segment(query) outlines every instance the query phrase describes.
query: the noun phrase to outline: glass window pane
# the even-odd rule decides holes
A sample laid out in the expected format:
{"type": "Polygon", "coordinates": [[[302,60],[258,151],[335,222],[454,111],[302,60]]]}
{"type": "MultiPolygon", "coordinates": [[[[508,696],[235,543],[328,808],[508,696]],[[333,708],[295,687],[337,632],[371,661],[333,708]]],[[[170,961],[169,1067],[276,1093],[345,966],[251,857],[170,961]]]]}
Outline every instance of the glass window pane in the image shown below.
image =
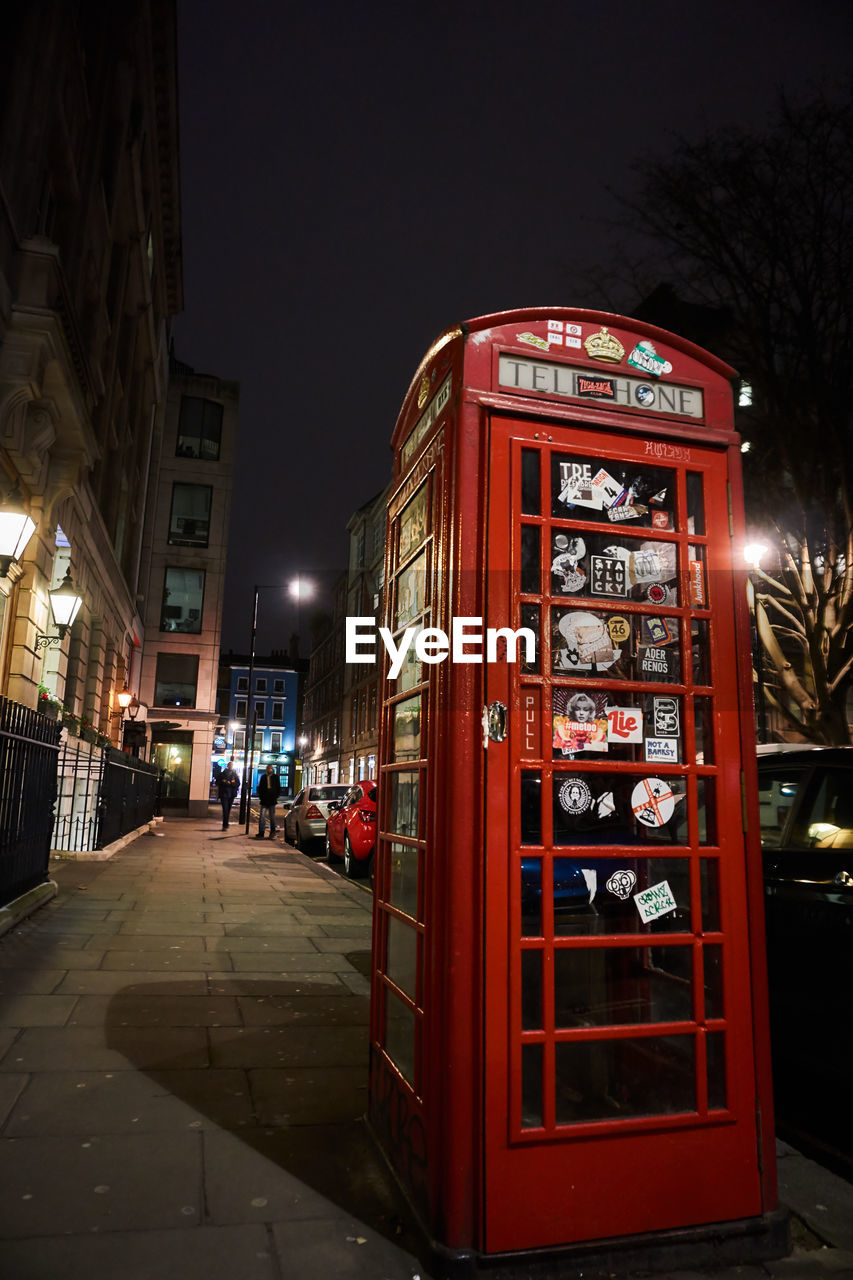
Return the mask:
{"type": "Polygon", "coordinates": [[[540,451],[536,449],[522,449],[521,456],[521,510],[523,514],[534,515],[540,514],[541,504],[540,459],[540,451]]]}
{"type": "Polygon", "coordinates": [[[520,842],[524,845],[540,845],[542,841],[541,806],[541,774],[537,771],[522,771],[520,784],[521,792],[521,837],[520,842]]]}
{"type": "Polygon", "coordinates": [[[691,623],[691,633],[693,676],[694,684],[698,686],[710,685],[710,666],[709,633],[707,621],[694,619],[691,623]]]}
{"type": "Polygon", "coordinates": [[[759,783],[758,790],[760,815],[761,843],[764,848],[776,848],[780,845],[783,833],[805,772],[805,766],[794,766],[774,763],[772,767],[762,768],[759,773],[759,783]]]}
{"type": "Polygon", "coordinates": [[[398,529],[398,562],[402,562],[422,544],[428,532],[428,484],[423,484],[401,514],[398,529]]]}
{"type": "Polygon", "coordinates": [[[702,928],[705,933],[720,932],[719,869],[717,859],[703,858],[700,861],[700,877],[702,908],[702,928]]]}
{"type": "Polygon", "coordinates": [[[198,655],[178,653],[158,653],[157,658],[155,682],[154,702],[156,706],[195,707],[196,697],[199,659],[198,655]]]}
{"type": "Polygon", "coordinates": [[[721,1110],[727,1107],[725,1047],[725,1032],[720,1031],[706,1033],[707,1080],[708,1086],[708,1108],[714,1110],[721,1110]]]}
{"type": "Polygon", "coordinates": [[[687,507],[688,519],[688,534],[705,535],[705,521],[703,487],[703,478],[701,474],[688,472],[686,478],[687,507]]]}
{"type": "Polygon", "coordinates": [[[522,1045],[521,1055],[522,1059],[522,1128],[534,1128],[542,1125],[543,1107],[542,1072],[542,1046],[538,1044],[522,1045]]]}
{"type": "Polygon", "coordinates": [[[416,997],[417,951],[417,932],[411,925],[390,916],[387,923],[387,947],[386,970],[387,977],[414,1001],[416,997]]]}
{"type": "Polygon", "coordinates": [[[393,993],[385,989],[386,1009],[385,1048],[389,1056],[406,1079],[414,1086],[415,1082],[415,1018],[413,1012],[393,993]]]}
{"type": "Polygon", "coordinates": [[[687,844],[686,784],[684,778],[655,776],[649,766],[649,773],[627,774],[555,771],[552,782],[553,842],[555,846],[609,844],[687,844]]]}
{"type": "Polygon", "coordinates": [[[427,603],[427,549],[423,552],[406,568],[397,576],[396,585],[397,594],[396,599],[395,628],[400,628],[406,626],[423,613],[427,603]]]}
{"type": "Polygon", "coordinates": [[[208,545],[212,492],[211,486],[174,483],[173,488],[168,543],[173,545],[205,547],[208,545]]]}
{"type": "Polygon", "coordinates": [[[541,587],[540,536],[540,527],[533,525],[523,525],[521,531],[521,578],[520,589],[523,594],[539,594],[541,587]]]}
{"type": "Polygon", "coordinates": [[[688,859],[555,857],[553,863],[554,936],[640,933],[691,932],[690,888],[690,864],[688,859]],[[653,914],[639,904],[636,895],[655,888],[660,910],[653,914]]]}
{"type": "Polygon", "coordinates": [[[389,903],[413,918],[418,920],[418,882],[419,850],[415,847],[394,842],[391,846],[390,868],[389,903]]]}
{"type": "Polygon", "coordinates": [[[203,570],[167,567],[165,571],[160,626],[160,631],[177,631],[196,634],[201,632],[205,574],[203,570]]]}
{"type": "Polygon", "coordinates": [[[389,814],[389,828],[393,833],[418,838],[419,799],[419,774],[415,772],[395,773],[388,774],[390,795],[389,814]]]}
{"type": "Polygon", "coordinates": [[[694,714],[696,749],[696,764],[712,765],[715,763],[715,756],[713,726],[713,702],[711,698],[697,696],[694,700],[694,714]]]}
{"type": "Polygon", "coordinates": [[[557,949],[554,956],[555,1025],[559,1028],[657,1022],[693,1021],[692,947],[669,947],[616,947],[557,949]]]}
{"type": "Polygon", "coordinates": [[[723,979],[723,963],[722,946],[718,944],[705,944],[703,948],[705,995],[705,1018],[710,1019],[724,1018],[723,979]]]}
{"type": "Polygon", "coordinates": [[[836,769],[828,769],[824,771],[816,771],[815,778],[800,810],[791,837],[793,843],[799,846],[818,850],[833,849],[850,849],[853,845],[853,794],[851,790],[849,772],[836,769]]]}
{"type": "Polygon", "coordinates": [[[577,454],[554,454],[551,459],[552,517],[576,520],[610,522],[618,527],[674,530],[675,498],[675,474],[671,469],[626,463],[577,454]]]}
{"type": "Polygon", "coordinates": [[[556,1044],[556,1117],[558,1125],[652,1115],[678,1114],[696,1111],[694,1037],[687,1035],[556,1044]]]}
{"type": "Polygon", "coordinates": [[[521,898],[522,936],[529,937],[541,936],[542,930],[542,860],[538,857],[524,857],[521,862],[521,898]]]}
{"type": "Polygon", "coordinates": [[[220,403],[197,397],[181,396],[176,456],[212,461],[218,461],[220,453],[223,407],[220,403]]]}
{"type": "Polygon", "coordinates": [[[522,1000],[522,1029],[541,1029],[543,1012],[542,995],[542,953],[538,950],[523,950],[521,954],[522,1000]]]}
{"type": "Polygon", "coordinates": [[[716,800],[716,783],[714,778],[698,778],[697,783],[698,821],[698,837],[700,845],[714,845],[718,844],[717,829],[716,800]]]}
{"type": "Polygon", "coordinates": [[[535,652],[532,661],[527,658],[527,645],[521,645],[520,650],[521,655],[520,664],[521,672],[525,674],[538,674],[540,670],[541,639],[540,608],[538,604],[521,604],[521,626],[530,629],[533,633],[535,640],[535,652]]]}
{"type": "Polygon", "coordinates": [[[393,752],[392,758],[396,761],[416,760],[421,754],[421,697],[417,696],[395,704],[393,708],[394,723],[393,752]]]}

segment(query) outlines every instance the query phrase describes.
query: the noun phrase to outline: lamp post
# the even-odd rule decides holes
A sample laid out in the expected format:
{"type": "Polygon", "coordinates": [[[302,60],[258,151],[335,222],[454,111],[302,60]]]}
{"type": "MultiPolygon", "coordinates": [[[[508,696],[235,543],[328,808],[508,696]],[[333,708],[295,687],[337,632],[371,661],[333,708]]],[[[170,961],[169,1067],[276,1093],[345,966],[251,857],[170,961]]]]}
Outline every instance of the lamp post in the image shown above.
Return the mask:
{"type": "MultiPolygon", "coordinates": [[[[758,742],[764,744],[767,740],[767,729],[763,650],[758,621],[758,600],[756,584],[750,576],[749,583],[750,602],[753,625],[753,659],[756,675],[756,698],[758,717],[758,742]]],[[[744,547],[744,558],[756,577],[759,575],[761,558],[767,553],[768,548],[764,543],[750,543],[744,547]]]]}
{"type": "Polygon", "coordinates": [[[300,573],[290,581],[288,589],[290,595],[296,600],[296,631],[297,637],[301,642],[301,600],[310,599],[314,596],[314,583],[309,579],[304,578],[300,573]]]}

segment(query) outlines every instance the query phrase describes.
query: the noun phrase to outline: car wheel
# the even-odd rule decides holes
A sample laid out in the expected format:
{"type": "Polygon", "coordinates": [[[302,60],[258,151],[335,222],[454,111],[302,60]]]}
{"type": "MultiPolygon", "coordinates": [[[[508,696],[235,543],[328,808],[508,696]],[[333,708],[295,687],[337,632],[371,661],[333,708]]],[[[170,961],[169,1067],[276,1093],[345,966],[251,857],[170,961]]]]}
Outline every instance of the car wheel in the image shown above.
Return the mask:
{"type": "Polygon", "coordinates": [[[325,840],[325,854],[327,862],[331,862],[337,860],[337,856],[332,849],[328,831],[327,829],[325,840]]]}
{"type": "Polygon", "coordinates": [[[355,858],[349,838],[346,832],[344,838],[344,870],[347,876],[352,879],[361,878],[364,873],[364,864],[355,858]]]}
{"type": "Polygon", "coordinates": [[[300,851],[304,851],[303,847],[303,843],[297,821],[293,842],[293,844],[296,849],[300,851]]]}

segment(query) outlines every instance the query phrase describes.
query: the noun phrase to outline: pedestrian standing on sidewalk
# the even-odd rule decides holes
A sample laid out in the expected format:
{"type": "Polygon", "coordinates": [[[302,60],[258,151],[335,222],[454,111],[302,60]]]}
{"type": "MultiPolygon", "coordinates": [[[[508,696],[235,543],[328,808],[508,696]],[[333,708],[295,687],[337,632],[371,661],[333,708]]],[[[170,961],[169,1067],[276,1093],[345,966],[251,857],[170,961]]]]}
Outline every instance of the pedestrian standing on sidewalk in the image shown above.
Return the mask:
{"type": "Polygon", "coordinates": [[[223,815],[222,826],[223,830],[227,829],[229,822],[229,815],[240,786],[240,777],[234,767],[234,757],[230,758],[226,767],[220,774],[217,783],[218,793],[223,815]]]}
{"type": "Polygon", "coordinates": [[[257,792],[260,804],[259,815],[259,829],[255,839],[264,839],[267,816],[270,824],[270,838],[274,840],[276,832],[275,807],[282,789],[272,764],[268,764],[258,783],[257,792]]]}

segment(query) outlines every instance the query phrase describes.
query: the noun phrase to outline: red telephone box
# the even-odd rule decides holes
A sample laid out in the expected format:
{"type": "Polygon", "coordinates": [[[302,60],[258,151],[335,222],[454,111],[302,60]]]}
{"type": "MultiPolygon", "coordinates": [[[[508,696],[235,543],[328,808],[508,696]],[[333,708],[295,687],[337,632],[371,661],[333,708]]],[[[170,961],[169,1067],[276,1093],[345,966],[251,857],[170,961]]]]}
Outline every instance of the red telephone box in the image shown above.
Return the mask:
{"type": "Polygon", "coordinates": [[[728,1240],[736,1255],[784,1253],[785,1227],[776,1205],[749,636],[740,550],[743,531],[739,440],[732,427],[732,369],[682,338],[629,319],[583,310],[537,308],[482,317],[442,333],[418,366],[394,432],[395,482],[389,505],[382,723],[373,956],[370,1116],[375,1133],[434,1241],[451,1254],[501,1255],[619,1243],[620,1248],[728,1240]]]}

